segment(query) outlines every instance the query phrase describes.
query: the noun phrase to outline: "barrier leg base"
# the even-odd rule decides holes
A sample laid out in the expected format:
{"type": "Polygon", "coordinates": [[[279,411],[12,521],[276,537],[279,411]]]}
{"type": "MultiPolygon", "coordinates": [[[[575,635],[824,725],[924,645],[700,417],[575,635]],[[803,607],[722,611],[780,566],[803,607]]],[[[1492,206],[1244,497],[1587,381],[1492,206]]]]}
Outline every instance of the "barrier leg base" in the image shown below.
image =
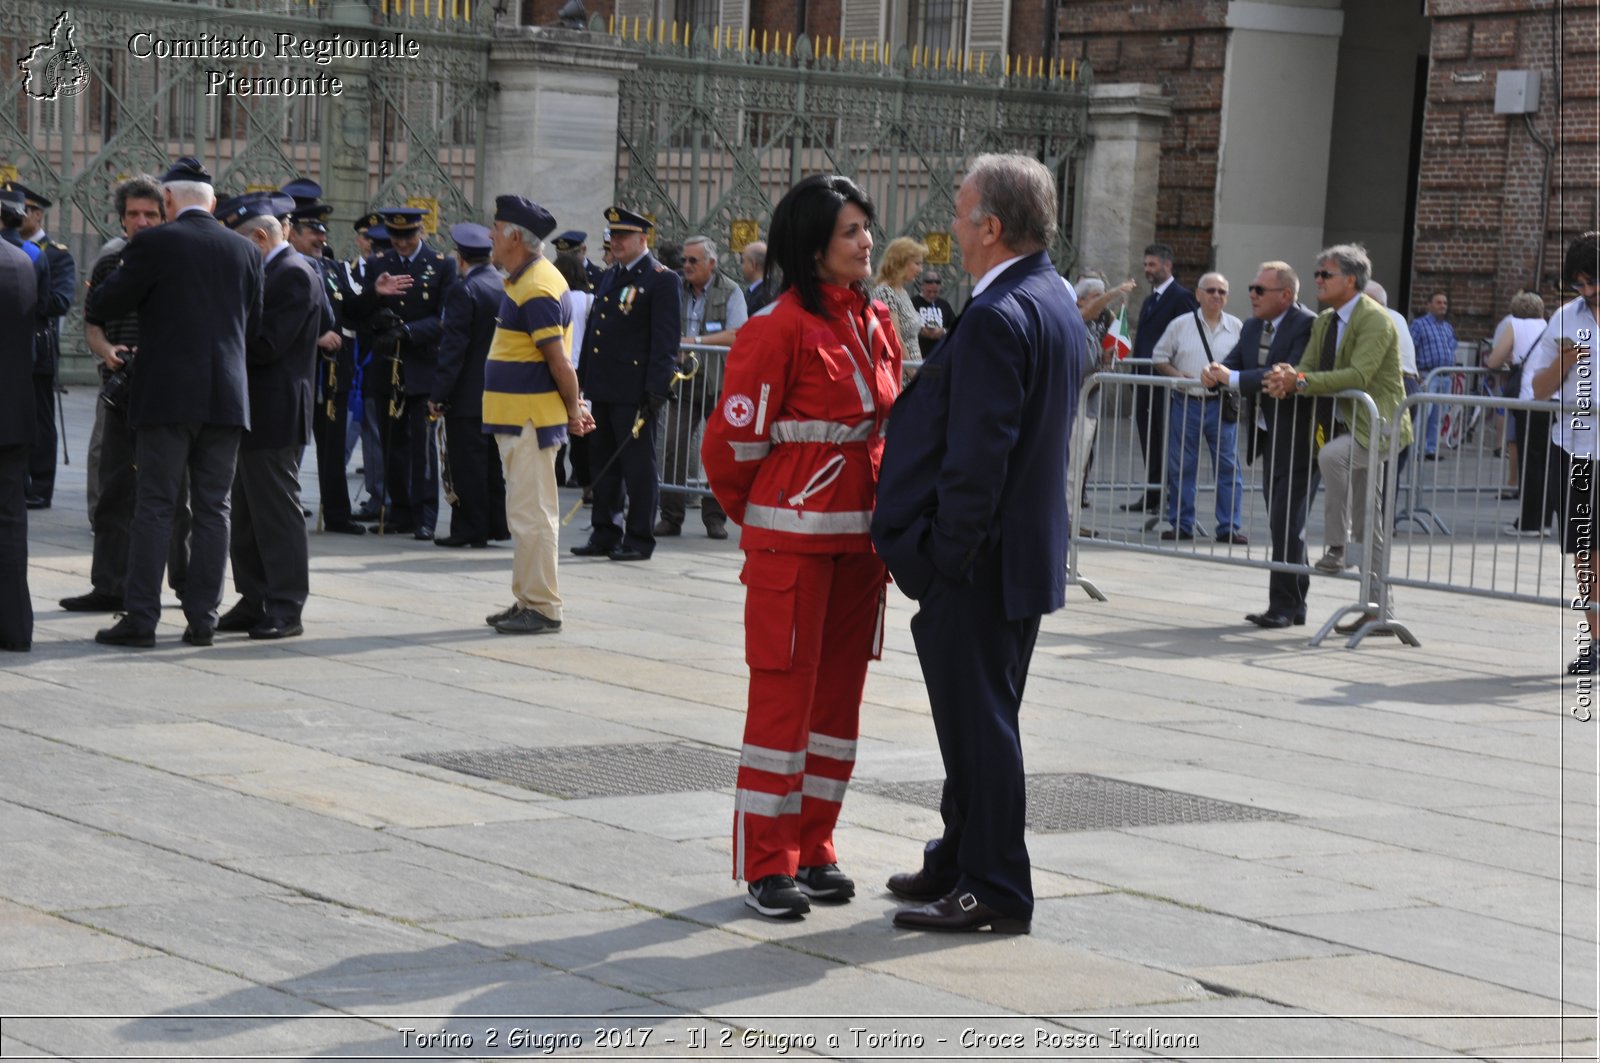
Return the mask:
{"type": "Polygon", "coordinates": [[[1365,637],[1376,634],[1396,636],[1405,646],[1421,646],[1420,642],[1405,623],[1392,617],[1384,619],[1375,605],[1351,604],[1338,609],[1319,629],[1309,641],[1309,645],[1315,647],[1333,633],[1336,625],[1347,616],[1373,614],[1375,618],[1360,625],[1348,638],[1345,644],[1346,649],[1355,649],[1365,637]]]}
{"type": "Polygon", "coordinates": [[[1107,597],[1092,581],[1079,576],[1074,576],[1068,582],[1079,586],[1092,600],[1103,602],[1108,601],[1107,597]]]}

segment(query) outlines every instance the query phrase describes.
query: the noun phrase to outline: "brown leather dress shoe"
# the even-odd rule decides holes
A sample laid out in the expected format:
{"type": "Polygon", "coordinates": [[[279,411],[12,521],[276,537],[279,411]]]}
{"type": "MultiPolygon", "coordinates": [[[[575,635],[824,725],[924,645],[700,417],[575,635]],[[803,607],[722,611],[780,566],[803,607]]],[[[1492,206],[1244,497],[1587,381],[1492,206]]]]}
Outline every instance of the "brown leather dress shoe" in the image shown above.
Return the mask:
{"type": "Polygon", "coordinates": [[[947,932],[972,932],[986,929],[997,934],[1029,934],[1032,920],[1004,915],[980,901],[971,893],[951,894],[920,907],[901,909],[894,914],[893,923],[896,927],[947,932]]]}
{"type": "Polygon", "coordinates": [[[886,883],[890,892],[903,899],[921,902],[933,901],[944,897],[952,891],[955,885],[955,879],[937,875],[923,868],[915,872],[894,874],[886,883]]]}

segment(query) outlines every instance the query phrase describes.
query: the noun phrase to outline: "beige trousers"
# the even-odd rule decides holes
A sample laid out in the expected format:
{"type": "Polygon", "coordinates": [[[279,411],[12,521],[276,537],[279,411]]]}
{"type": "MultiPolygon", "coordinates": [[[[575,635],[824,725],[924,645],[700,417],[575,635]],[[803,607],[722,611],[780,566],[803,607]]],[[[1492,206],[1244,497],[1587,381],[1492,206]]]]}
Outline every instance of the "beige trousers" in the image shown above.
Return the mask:
{"type": "Polygon", "coordinates": [[[562,620],[562,605],[557,582],[557,562],[559,551],[559,501],[555,472],[556,445],[540,449],[536,429],[529,421],[518,436],[496,433],[506,486],[506,519],[513,543],[512,589],[518,605],[534,609],[549,620],[562,620]]]}

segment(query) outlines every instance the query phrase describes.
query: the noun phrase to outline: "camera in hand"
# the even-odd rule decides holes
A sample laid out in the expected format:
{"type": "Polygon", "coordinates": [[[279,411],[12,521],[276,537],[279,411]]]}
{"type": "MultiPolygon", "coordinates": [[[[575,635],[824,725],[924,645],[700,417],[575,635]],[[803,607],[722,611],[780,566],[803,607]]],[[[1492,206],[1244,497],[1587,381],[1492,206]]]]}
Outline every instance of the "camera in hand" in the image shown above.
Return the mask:
{"type": "Polygon", "coordinates": [[[130,348],[122,352],[122,365],[111,372],[102,385],[100,392],[100,401],[113,410],[125,408],[130,392],[135,359],[135,350],[130,348]]]}

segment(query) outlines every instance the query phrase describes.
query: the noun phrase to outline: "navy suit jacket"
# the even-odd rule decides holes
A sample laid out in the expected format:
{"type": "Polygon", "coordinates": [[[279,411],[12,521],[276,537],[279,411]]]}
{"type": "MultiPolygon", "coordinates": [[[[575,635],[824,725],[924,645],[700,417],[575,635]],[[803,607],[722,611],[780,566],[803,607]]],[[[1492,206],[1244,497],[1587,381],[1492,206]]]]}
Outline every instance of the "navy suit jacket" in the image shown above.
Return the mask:
{"type": "Polygon", "coordinates": [[[481,418],[486,361],[497,325],[497,314],[506,289],[498,273],[487,264],[472,267],[447,293],[442,320],[442,334],[438,352],[438,364],[430,395],[432,401],[449,406],[448,416],[481,418]]]}
{"type": "Polygon", "coordinates": [[[109,321],[134,312],[139,316],[138,343],[129,404],[129,421],[135,426],[197,422],[205,425],[250,427],[246,386],[246,342],[259,328],[262,303],[262,265],[260,253],[248,239],[229,230],[208,212],[190,211],[169,222],[137,233],[123,249],[121,265],[88,293],[87,314],[93,320],[109,321]]]}
{"type": "Polygon", "coordinates": [[[1064,604],[1069,521],[1067,501],[1068,441],[1083,378],[1087,340],[1082,319],[1046,255],[1041,251],[1014,263],[966,307],[952,331],[930,353],[891,411],[872,525],[873,540],[899,587],[918,600],[937,579],[966,581],[980,552],[998,551],[1005,616],[1015,621],[1048,613],[1064,604]]]}
{"type": "MultiPolygon", "coordinates": [[[[432,387],[441,332],[440,317],[447,293],[457,279],[456,260],[422,242],[411,259],[405,259],[392,249],[375,256],[367,265],[368,283],[347,302],[357,320],[364,322],[384,306],[393,310],[406,325],[407,337],[401,341],[399,351],[402,364],[404,393],[409,396],[427,395],[432,387]],[[385,273],[410,276],[414,283],[406,292],[395,296],[381,296],[376,292],[376,277],[385,273]]],[[[375,379],[368,378],[368,391],[388,394],[389,369],[385,365],[375,379]]]]}
{"type": "Polygon", "coordinates": [[[310,440],[316,370],[320,361],[316,341],[322,333],[326,304],[321,273],[312,260],[289,247],[266,264],[262,319],[247,344],[250,427],[240,446],[247,450],[276,449],[303,446],[310,440]]]}
{"type": "Polygon", "coordinates": [[[595,402],[639,406],[647,395],[667,395],[681,340],[680,278],[647,252],[631,270],[616,263],[601,276],[587,320],[578,374],[585,396],[595,402]]]}
{"type": "MultiPolygon", "coordinates": [[[[1192,292],[1174,280],[1153,303],[1148,296],[1141,308],[1136,325],[1130,353],[1130,358],[1147,359],[1152,357],[1156,345],[1170,323],[1179,316],[1198,308],[1198,304],[1192,292]]],[[[1136,366],[1136,372],[1148,374],[1152,371],[1150,367],[1136,366]]]]}
{"type": "Polygon", "coordinates": [[[33,342],[39,297],[35,263],[20,249],[0,239],[0,446],[14,446],[32,443],[35,430],[35,402],[32,382],[33,342]]]}
{"type": "Polygon", "coordinates": [[[1264,321],[1253,316],[1245,322],[1235,348],[1221,360],[1224,367],[1240,372],[1239,388],[1242,398],[1240,423],[1251,427],[1246,434],[1248,463],[1270,445],[1283,470],[1295,456],[1300,466],[1307,466],[1312,412],[1310,403],[1298,397],[1280,400],[1263,395],[1263,381],[1269,367],[1278,362],[1298,363],[1307,343],[1316,315],[1296,302],[1286,312],[1275,332],[1266,363],[1260,364],[1259,347],[1264,321]],[[1268,425],[1268,434],[1263,436],[1255,426],[1258,406],[1268,425]]]}

